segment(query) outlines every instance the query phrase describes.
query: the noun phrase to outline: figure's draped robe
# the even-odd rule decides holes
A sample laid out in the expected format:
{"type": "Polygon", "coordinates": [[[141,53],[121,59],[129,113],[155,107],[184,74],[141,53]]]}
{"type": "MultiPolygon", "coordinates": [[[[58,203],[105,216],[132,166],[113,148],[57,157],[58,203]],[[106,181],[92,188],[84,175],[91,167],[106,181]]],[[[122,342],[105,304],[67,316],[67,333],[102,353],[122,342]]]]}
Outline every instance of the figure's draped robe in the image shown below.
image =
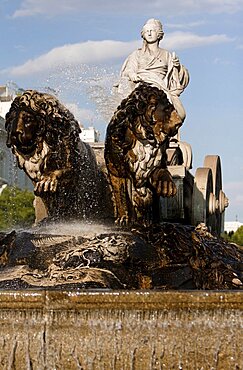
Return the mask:
{"type": "Polygon", "coordinates": [[[183,106],[179,98],[180,95],[184,90],[188,84],[189,80],[189,74],[186,68],[182,64],[178,68],[173,66],[173,54],[164,49],[159,48],[157,55],[152,55],[142,49],[139,49],[130,54],[124,63],[121,72],[121,78],[119,84],[117,85],[119,93],[125,97],[129,95],[133,91],[137,84],[130,80],[130,76],[135,74],[139,76],[141,80],[159,88],[165,92],[169,100],[174,106],[182,120],[184,120],[186,114],[183,106]]]}

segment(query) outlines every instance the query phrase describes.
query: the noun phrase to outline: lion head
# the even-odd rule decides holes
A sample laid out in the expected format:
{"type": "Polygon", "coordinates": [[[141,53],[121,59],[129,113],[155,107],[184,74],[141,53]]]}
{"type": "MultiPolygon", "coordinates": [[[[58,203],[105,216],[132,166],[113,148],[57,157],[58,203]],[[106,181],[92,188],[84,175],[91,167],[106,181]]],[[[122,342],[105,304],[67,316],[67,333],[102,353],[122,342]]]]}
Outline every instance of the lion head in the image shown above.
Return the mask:
{"type": "Polygon", "coordinates": [[[141,83],[127,98],[123,100],[114,115],[109,126],[118,127],[123,126],[132,131],[137,138],[157,141],[158,143],[162,143],[167,137],[171,137],[175,135],[182,124],[182,121],[174,107],[169,101],[165,92],[147,83],[141,83]]]}
{"type": "Polygon", "coordinates": [[[71,133],[73,137],[77,136],[77,132],[79,135],[80,129],[78,123],[70,111],[63,106],[54,96],[33,90],[28,90],[23,94],[15,98],[9,111],[6,116],[7,146],[14,148],[19,153],[30,157],[36,151],[40,150],[41,144],[43,140],[50,146],[57,144],[61,137],[71,133]]]}
{"type": "Polygon", "coordinates": [[[46,181],[46,175],[51,173],[56,175],[62,173],[64,168],[74,166],[75,150],[70,150],[76,146],[79,139],[80,128],[72,113],[60,103],[58,99],[51,95],[33,90],[27,90],[20,96],[16,97],[12,104],[10,109],[6,116],[7,146],[11,148],[18,161],[19,167],[23,169],[35,184],[35,192],[39,194],[43,187],[47,190],[55,191],[57,182],[53,178],[54,184],[47,186],[46,181]]]}

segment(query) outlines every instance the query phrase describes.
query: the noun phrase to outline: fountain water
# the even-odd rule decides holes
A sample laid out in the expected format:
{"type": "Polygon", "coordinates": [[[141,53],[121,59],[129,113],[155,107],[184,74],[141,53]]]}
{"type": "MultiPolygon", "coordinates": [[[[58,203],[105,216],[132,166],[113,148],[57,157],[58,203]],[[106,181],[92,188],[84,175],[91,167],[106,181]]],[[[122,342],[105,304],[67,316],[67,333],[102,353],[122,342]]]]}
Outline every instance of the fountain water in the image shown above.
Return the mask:
{"type": "Polygon", "coordinates": [[[0,297],[1,343],[1,363],[2,369],[16,368],[21,369],[44,369],[48,368],[73,369],[145,369],[241,369],[243,365],[242,360],[242,302],[241,293],[223,292],[159,292],[137,291],[133,292],[67,291],[49,291],[39,290],[33,291],[23,290],[15,292],[1,292],[0,297]]]}
{"type": "MultiPolygon", "coordinates": [[[[43,222],[31,230],[14,231],[0,234],[0,318],[2,330],[2,345],[0,351],[2,368],[35,369],[57,368],[74,369],[237,369],[243,368],[242,355],[242,279],[242,249],[212,236],[207,230],[179,224],[163,223],[151,223],[151,218],[145,219],[150,225],[144,225],[143,220],[145,206],[141,207],[140,199],[147,190],[147,184],[140,188],[137,184],[142,178],[132,183],[132,176],[124,176],[122,171],[126,168],[119,150],[124,147],[130,151],[124,162],[128,159],[135,163],[136,153],[132,153],[133,131],[126,133],[129,141],[120,143],[120,135],[124,128],[112,132],[109,138],[115,142],[116,153],[112,153],[112,146],[108,149],[107,164],[113,191],[119,192],[115,200],[118,223],[115,227],[105,215],[106,223],[87,218],[83,201],[97,216],[100,210],[95,193],[96,185],[100,181],[99,172],[93,159],[87,154],[84,163],[82,155],[87,149],[79,140],[78,125],[72,114],[64,107],[54,98],[34,91],[34,102],[30,90],[15,101],[7,119],[8,138],[20,165],[33,180],[36,193],[42,200],[52,223],[43,222]],[[87,180],[86,173],[82,172],[85,163],[94,168],[92,181],[87,180]],[[114,171],[116,155],[122,166],[114,171]],[[127,209],[123,199],[134,200],[127,209]],[[54,218],[65,219],[65,223],[52,222],[54,218]],[[82,201],[77,200],[81,186],[81,196],[82,201]],[[74,222],[78,215],[83,221],[74,222]],[[129,225],[130,220],[136,224],[129,225]]],[[[157,169],[156,176],[151,173],[149,190],[154,187],[159,194],[165,180],[167,186],[164,195],[174,191],[169,178],[161,180],[161,172],[157,169]]],[[[146,127],[145,132],[151,143],[156,135],[161,139],[161,162],[167,143],[161,135],[161,125],[154,131],[146,127]]],[[[127,105],[123,103],[110,124],[117,123],[127,105]]],[[[102,198],[109,193],[107,184],[102,182],[103,190],[98,195],[102,198]]],[[[101,206],[102,212],[110,209],[106,200],[101,206]]],[[[162,107],[153,117],[161,119],[162,107]]],[[[152,153],[153,164],[158,155],[155,149],[152,153]]],[[[178,117],[170,105],[171,114],[178,121],[178,117]]],[[[97,86],[89,93],[96,99],[93,92],[98,90],[97,86]]],[[[152,202],[154,198],[149,192],[148,202],[152,202]]],[[[113,221],[113,208],[109,216],[113,221]]],[[[142,162],[147,171],[147,162],[142,162]]],[[[137,175],[136,168],[131,166],[133,171],[137,175]]],[[[134,112],[133,105],[129,112],[134,112]]]]}

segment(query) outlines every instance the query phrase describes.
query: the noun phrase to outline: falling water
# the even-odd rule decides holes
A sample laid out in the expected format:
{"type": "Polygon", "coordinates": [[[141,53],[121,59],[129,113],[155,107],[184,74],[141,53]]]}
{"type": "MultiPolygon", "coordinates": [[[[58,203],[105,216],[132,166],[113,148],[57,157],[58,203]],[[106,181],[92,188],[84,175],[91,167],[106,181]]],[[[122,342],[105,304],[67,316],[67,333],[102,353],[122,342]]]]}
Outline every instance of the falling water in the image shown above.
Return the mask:
{"type": "Polygon", "coordinates": [[[9,182],[12,187],[16,187],[18,183],[18,169],[17,160],[15,156],[11,154],[9,158],[10,158],[10,163],[8,169],[8,176],[9,182]]]}
{"type": "Polygon", "coordinates": [[[41,83],[42,90],[55,95],[70,109],[75,116],[82,124],[92,126],[100,130],[104,133],[106,125],[107,125],[120,100],[113,91],[113,86],[119,78],[118,71],[111,67],[107,66],[107,67],[87,65],[84,64],[79,66],[60,67],[50,73],[43,85],[43,80],[41,83]]]}
{"type": "Polygon", "coordinates": [[[50,223],[44,226],[37,226],[33,229],[29,230],[30,231],[39,234],[61,235],[76,236],[82,236],[85,238],[91,238],[101,234],[110,234],[111,232],[115,233],[114,227],[110,227],[100,224],[93,222],[71,221],[73,222],[57,223],[50,223]]]}
{"type": "Polygon", "coordinates": [[[196,370],[238,370],[243,368],[242,335],[243,321],[240,307],[241,301],[240,293],[206,293],[166,292],[162,293],[141,291],[137,292],[70,292],[66,291],[46,292],[37,291],[33,292],[0,293],[0,308],[10,308],[0,311],[0,323],[2,321],[1,340],[4,345],[0,347],[1,363],[4,369],[12,368],[29,369],[59,369],[111,370],[150,370],[173,369],[196,370]]]}

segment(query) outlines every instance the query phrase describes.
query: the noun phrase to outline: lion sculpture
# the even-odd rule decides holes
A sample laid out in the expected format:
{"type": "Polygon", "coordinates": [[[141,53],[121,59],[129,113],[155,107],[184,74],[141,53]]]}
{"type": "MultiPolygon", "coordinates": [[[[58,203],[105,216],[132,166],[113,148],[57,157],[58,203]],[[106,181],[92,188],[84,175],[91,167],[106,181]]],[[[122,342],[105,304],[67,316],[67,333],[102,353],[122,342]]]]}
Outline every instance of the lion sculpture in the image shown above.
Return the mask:
{"type": "Polygon", "coordinates": [[[113,193],[113,199],[115,207],[116,224],[145,223],[149,223],[152,221],[158,221],[159,213],[159,197],[170,197],[176,195],[176,187],[167,168],[167,158],[166,151],[168,147],[170,138],[174,136],[182,124],[182,121],[172,104],[169,102],[165,92],[146,83],[141,83],[130,95],[121,102],[108,125],[105,144],[105,159],[110,183],[113,193]]]}
{"type": "Polygon", "coordinates": [[[89,145],[81,141],[79,135],[81,131],[78,123],[71,112],[60,103],[54,96],[32,90],[27,90],[22,95],[15,98],[6,116],[7,146],[12,148],[12,151],[17,158],[19,167],[23,169],[32,181],[34,185],[34,193],[44,204],[48,218],[59,219],[77,218],[81,219],[99,217],[100,207],[99,201],[102,197],[99,190],[100,174],[93,152],[89,145]]]}

